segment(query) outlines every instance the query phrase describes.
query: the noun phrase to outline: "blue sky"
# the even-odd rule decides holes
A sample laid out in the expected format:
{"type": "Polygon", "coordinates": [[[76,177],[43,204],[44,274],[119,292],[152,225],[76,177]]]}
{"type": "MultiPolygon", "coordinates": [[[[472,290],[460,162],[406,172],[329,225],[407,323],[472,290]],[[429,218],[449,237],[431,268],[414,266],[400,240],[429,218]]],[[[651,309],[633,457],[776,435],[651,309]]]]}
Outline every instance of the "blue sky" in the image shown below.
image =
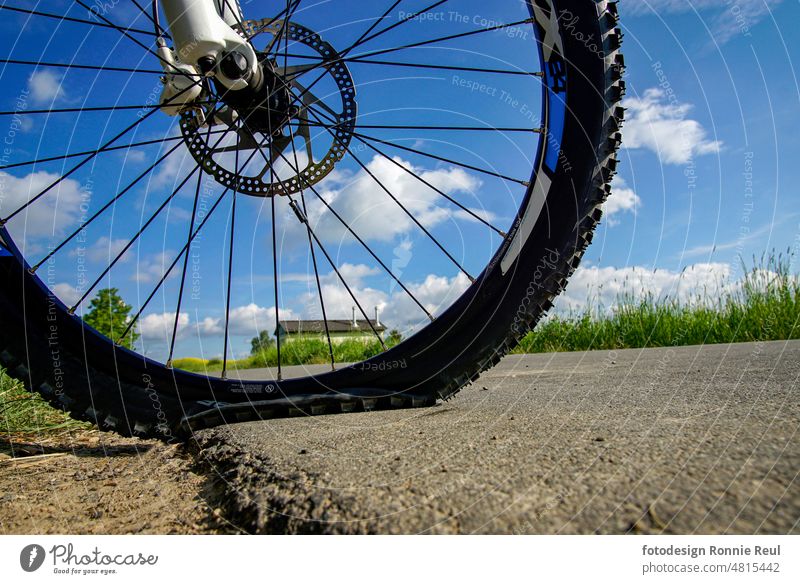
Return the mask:
{"type": "MultiPolygon", "coordinates": [[[[622,289],[688,296],[725,278],[734,281],[741,275],[738,258],[800,247],[798,83],[794,65],[800,55],[800,4],[795,0],[649,0],[621,0],[627,74],[627,119],[619,174],[596,238],[558,307],[579,310],[591,296],[608,305],[622,289]]],[[[464,271],[476,275],[501,240],[467,212],[452,206],[400,167],[410,169],[493,225],[506,228],[524,191],[520,184],[376,143],[394,162],[353,141],[356,155],[451,253],[451,261],[351,158],[317,186],[321,196],[341,214],[432,314],[444,308],[469,284],[464,271]]],[[[351,63],[362,124],[535,126],[539,100],[535,79],[394,67],[389,75],[377,65],[351,63]]],[[[182,146],[55,258],[42,277],[66,301],[75,302],[193,167],[182,146]]],[[[18,242],[24,240],[28,256],[36,261],[178,141],[101,154],[8,226],[18,242]]],[[[159,92],[158,74],[101,73],[45,66],[4,66],[3,111],[123,105],[150,106],[159,92]]],[[[274,328],[275,311],[270,200],[238,196],[231,304],[231,351],[235,356],[247,352],[249,338],[257,329],[274,328]]],[[[4,54],[18,59],[159,69],[156,60],[116,31],[4,12],[0,27],[4,54]]],[[[229,196],[221,203],[195,243],[187,267],[187,294],[179,317],[178,355],[216,356],[221,353],[231,206],[229,196]]],[[[2,165],[99,147],[150,108],[113,112],[3,116],[0,127],[9,151],[2,165]]],[[[411,332],[426,316],[313,195],[306,192],[311,223],[369,316],[377,305],[386,323],[411,332]]],[[[192,177],[100,284],[119,287],[137,310],[185,242],[196,182],[192,177]]],[[[365,131],[373,136],[514,178],[527,178],[536,142],[531,134],[365,131]]],[[[320,317],[319,301],[305,231],[281,197],[276,205],[281,317],[320,317]]],[[[527,31],[515,30],[374,57],[478,67],[535,68],[536,60],[527,31]]],[[[429,18],[415,21],[364,45],[363,52],[526,18],[519,4],[452,1],[429,18]]],[[[351,3],[323,2],[295,17],[341,49],[354,41],[384,6],[360,15],[351,3]]],[[[4,216],[71,169],[79,158],[0,171],[0,207],[4,216]]],[[[144,351],[163,359],[174,319],[181,261],[141,316],[144,351]]],[[[349,318],[353,302],[317,249],[328,316],[349,318]]],[[[118,143],[177,136],[175,120],[156,112],[118,143]]],[[[106,16],[116,23],[150,28],[130,3],[109,4],[106,16]]],[[[39,4],[39,9],[86,19],[86,10],[65,0],[39,4]]],[[[201,182],[200,208],[208,210],[222,190],[211,180],[201,182]]],[[[246,18],[269,17],[275,2],[247,2],[246,18]]],[[[338,96],[326,79],[317,92],[335,106],[338,96]]],[[[323,153],[330,142],[322,130],[313,142],[323,153]]],[[[412,13],[428,3],[407,0],[403,13],[412,13]]],[[[33,8],[36,2],[18,0],[12,5],[33,8]]],[[[405,16],[393,13],[387,24],[405,16]]]]}

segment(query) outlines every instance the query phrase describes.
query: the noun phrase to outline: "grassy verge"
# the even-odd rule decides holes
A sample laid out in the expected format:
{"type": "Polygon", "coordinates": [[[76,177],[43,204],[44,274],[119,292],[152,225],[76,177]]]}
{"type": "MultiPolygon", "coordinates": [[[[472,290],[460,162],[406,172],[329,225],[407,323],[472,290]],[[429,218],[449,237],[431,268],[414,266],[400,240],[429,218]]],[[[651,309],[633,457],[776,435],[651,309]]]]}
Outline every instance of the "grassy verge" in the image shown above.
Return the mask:
{"type": "MultiPolygon", "coordinates": [[[[293,340],[283,344],[281,348],[281,362],[283,366],[317,364],[325,364],[330,362],[330,350],[326,340],[320,339],[293,340]]],[[[380,353],[381,347],[378,341],[366,342],[355,340],[348,340],[333,344],[334,359],[338,363],[350,363],[362,361],[380,353]]],[[[246,358],[227,362],[230,370],[275,367],[278,365],[277,348],[273,346],[257,355],[246,358]]],[[[223,363],[218,359],[206,360],[194,358],[176,359],[172,366],[189,371],[204,373],[208,371],[220,371],[223,363]]]]}
{"type": "Polygon", "coordinates": [[[784,258],[771,257],[757,267],[748,270],[739,286],[722,288],[722,293],[714,297],[700,296],[687,303],[674,298],[656,299],[649,297],[636,301],[619,298],[614,309],[599,315],[588,312],[566,317],[556,315],[544,321],[523,339],[515,352],[527,353],[594,350],[694,345],[796,339],[800,338],[800,279],[789,271],[789,262],[784,258]]]}
{"type": "Polygon", "coordinates": [[[64,413],[53,408],[38,396],[27,392],[21,382],[7,376],[4,370],[0,370],[0,439],[10,440],[16,437],[29,437],[33,435],[50,434],[62,432],[66,433],[91,428],[91,425],[73,420],[64,413]]]}

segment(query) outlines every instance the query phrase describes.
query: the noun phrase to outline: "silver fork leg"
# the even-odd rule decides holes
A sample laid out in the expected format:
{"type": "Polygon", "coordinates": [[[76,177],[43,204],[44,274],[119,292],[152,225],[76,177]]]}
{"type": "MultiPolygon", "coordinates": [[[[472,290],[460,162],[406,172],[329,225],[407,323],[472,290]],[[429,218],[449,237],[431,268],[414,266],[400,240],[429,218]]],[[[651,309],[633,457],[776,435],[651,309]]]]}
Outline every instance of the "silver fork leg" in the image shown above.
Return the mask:
{"type": "Polygon", "coordinates": [[[235,90],[244,89],[256,80],[259,72],[256,55],[253,47],[231,28],[243,18],[238,0],[160,0],[168,25],[169,31],[175,43],[174,51],[175,57],[179,62],[195,68],[203,75],[217,77],[228,89],[235,90]]]}

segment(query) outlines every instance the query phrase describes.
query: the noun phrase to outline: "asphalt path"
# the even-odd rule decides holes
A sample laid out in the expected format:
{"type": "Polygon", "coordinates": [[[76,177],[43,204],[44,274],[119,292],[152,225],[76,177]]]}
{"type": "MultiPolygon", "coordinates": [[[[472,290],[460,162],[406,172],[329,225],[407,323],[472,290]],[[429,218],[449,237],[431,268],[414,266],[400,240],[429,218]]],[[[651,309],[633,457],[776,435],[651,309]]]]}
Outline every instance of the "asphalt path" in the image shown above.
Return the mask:
{"type": "Polygon", "coordinates": [[[202,432],[197,435],[198,457],[212,474],[216,497],[229,521],[247,531],[266,533],[791,533],[800,532],[800,341],[654,349],[510,356],[449,402],[431,408],[281,419],[234,425],[202,432]]]}

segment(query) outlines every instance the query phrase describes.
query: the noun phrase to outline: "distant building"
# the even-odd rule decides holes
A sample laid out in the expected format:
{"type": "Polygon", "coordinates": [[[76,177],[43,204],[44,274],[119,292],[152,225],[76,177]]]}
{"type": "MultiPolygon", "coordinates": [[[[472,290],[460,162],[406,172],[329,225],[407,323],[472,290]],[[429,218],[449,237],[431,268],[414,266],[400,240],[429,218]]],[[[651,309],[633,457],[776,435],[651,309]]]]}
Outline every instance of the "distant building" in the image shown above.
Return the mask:
{"type": "MultiPolygon", "coordinates": [[[[376,339],[375,331],[383,340],[386,328],[379,320],[379,313],[376,306],[375,311],[375,319],[366,320],[362,319],[356,319],[355,308],[353,310],[353,318],[349,319],[328,320],[327,323],[331,341],[335,343],[347,340],[357,340],[368,342],[376,339]]],[[[274,335],[280,338],[282,342],[308,338],[321,339],[326,339],[325,320],[284,320],[279,323],[274,335]]]]}

